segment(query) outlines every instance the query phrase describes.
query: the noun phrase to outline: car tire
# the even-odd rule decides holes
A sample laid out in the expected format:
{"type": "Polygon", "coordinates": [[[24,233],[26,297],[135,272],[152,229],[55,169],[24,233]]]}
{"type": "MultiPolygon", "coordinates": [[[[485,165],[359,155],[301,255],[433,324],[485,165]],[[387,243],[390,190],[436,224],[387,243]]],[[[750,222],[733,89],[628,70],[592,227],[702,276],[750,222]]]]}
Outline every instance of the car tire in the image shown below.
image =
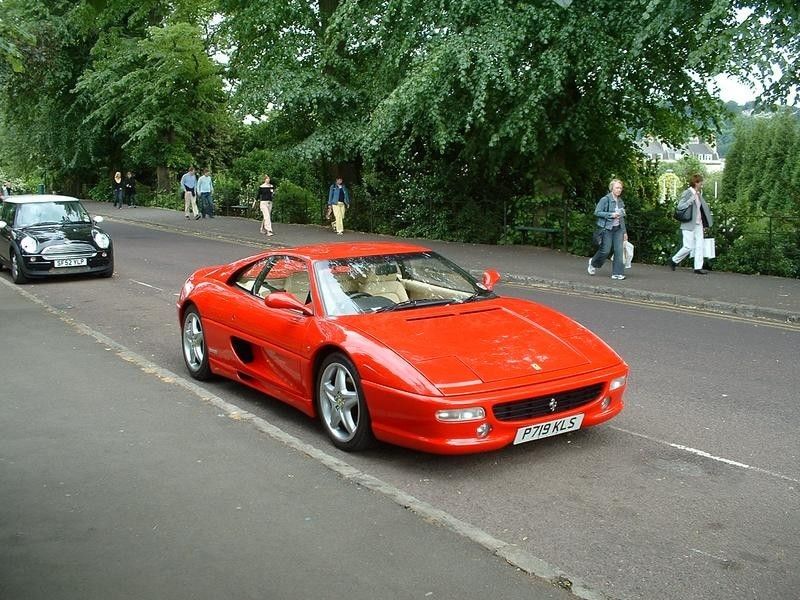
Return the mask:
{"type": "Polygon", "coordinates": [[[316,397],[317,410],[325,432],[337,448],[348,452],[361,451],[373,445],[375,439],[371,427],[371,420],[357,370],[351,361],[341,353],[333,353],[322,362],[317,374],[316,397]]]}
{"type": "Polygon", "coordinates": [[[10,270],[12,279],[15,284],[22,284],[27,283],[28,279],[22,270],[22,259],[18,251],[16,249],[11,251],[11,261],[10,270]]]}
{"type": "Polygon", "coordinates": [[[207,347],[205,341],[202,321],[198,310],[194,307],[187,310],[183,317],[182,330],[182,352],[187,369],[193,378],[201,381],[209,379],[212,375],[209,363],[207,347]]]}
{"type": "Polygon", "coordinates": [[[114,264],[113,260],[112,260],[109,266],[109,268],[99,273],[99,277],[104,278],[109,278],[113,276],[114,270],[114,264]]]}

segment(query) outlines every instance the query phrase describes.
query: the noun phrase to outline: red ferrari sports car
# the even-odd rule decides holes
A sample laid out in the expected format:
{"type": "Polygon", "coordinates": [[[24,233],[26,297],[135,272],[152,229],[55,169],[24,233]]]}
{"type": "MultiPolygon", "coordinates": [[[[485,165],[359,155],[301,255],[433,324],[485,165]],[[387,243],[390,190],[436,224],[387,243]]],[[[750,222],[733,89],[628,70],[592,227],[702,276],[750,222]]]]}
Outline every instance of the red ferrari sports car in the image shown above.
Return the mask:
{"type": "Polygon", "coordinates": [[[577,430],[605,422],[621,412],[629,367],[610,347],[586,328],[553,309],[530,301],[497,296],[492,289],[501,277],[489,269],[479,283],[467,272],[430,249],[403,243],[338,243],[272,250],[225,265],[200,268],[185,281],[177,304],[184,360],[191,376],[202,381],[216,374],[235,380],[295,407],[312,417],[317,415],[335,447],[357,452],[377,440],[434,453],[453,454],[492,450],[577,430]]]}

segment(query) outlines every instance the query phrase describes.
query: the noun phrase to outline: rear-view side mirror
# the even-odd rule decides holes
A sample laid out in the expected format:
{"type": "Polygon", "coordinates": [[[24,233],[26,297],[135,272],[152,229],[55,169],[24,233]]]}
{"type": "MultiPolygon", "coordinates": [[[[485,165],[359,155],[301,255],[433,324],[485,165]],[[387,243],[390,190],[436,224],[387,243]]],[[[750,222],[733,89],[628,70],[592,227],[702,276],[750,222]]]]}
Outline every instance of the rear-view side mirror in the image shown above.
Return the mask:
{"type": "Polygon", "coordinates": [[[481,284],[483,288],[489,291],[493,291],[496,284],[500,281],[501,277],[498,271],[494,269],[487,269],[483,274],[481,284]]]}
{"type": "Polygon", "coordinates": [[[266,306],[277,309],[287,309],[296,310],[308,316],[313,315],[313,311],[311,307],[299,301],[296,297],[289,293],[285,292],[271,292],[265,299],[266,306]]]}

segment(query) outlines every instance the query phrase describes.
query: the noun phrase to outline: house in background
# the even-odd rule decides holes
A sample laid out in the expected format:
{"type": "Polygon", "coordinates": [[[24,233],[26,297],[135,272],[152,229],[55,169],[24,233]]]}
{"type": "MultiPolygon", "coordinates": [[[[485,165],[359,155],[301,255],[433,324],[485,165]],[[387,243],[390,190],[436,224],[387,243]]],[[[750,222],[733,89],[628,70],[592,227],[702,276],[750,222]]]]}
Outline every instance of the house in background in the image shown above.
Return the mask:
{"type": "Polygon", "coordinates": [[[725,159],[720,157],[713,143],[702,141],[697,138],[691,138],[683,148],[676,148],[651,138],[644,138],[640,143],[643,152],[650,160],[657,160],[667,165],[676,162],[687,155],[697,158],[710,173],[718,172],[724,169],[725,159]]]}

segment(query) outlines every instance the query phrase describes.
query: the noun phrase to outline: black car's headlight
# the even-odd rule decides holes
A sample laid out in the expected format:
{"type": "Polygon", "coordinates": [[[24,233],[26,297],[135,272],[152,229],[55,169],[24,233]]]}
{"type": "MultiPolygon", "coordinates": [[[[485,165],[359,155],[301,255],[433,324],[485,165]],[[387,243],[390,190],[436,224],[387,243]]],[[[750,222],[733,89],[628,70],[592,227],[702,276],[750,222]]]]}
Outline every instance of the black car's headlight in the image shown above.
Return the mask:
{"type": "Polygon", "coordinates": [[[110,239],[108,235],[102,232],[98,231],[93,231],[93,238],[97,246],[101,249],[107,249],[110,244],[110,239]]]}
{"type": "Polygon", "coordinates": [[[36,240],[32,237],[25,235],[20,241],[20,246],[23,251],[30,254],[36,253],[38,248],[38,244],[36,240]]]}

